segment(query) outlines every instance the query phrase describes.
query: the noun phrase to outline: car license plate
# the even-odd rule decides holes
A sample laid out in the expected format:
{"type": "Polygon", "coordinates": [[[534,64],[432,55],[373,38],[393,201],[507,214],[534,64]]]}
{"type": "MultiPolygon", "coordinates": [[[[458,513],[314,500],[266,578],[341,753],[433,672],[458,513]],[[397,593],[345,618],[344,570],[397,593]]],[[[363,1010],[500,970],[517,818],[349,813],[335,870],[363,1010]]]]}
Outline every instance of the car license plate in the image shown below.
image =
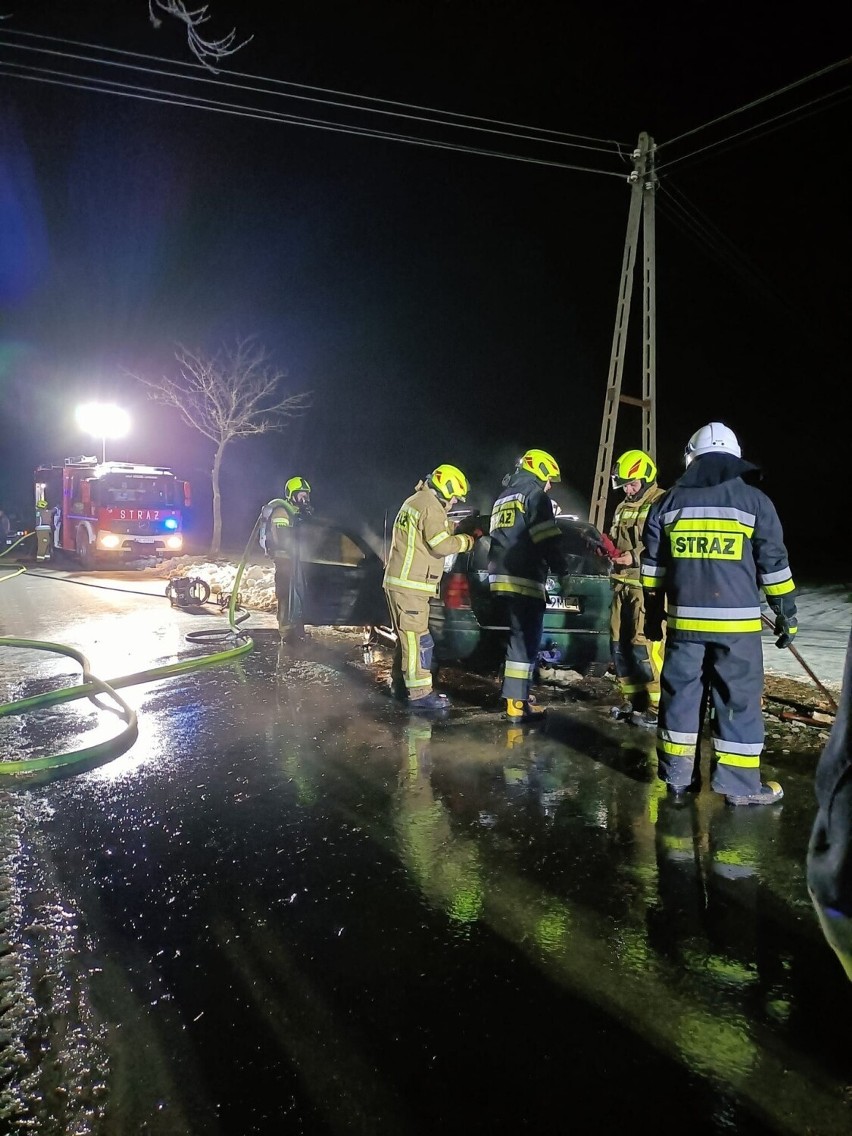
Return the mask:
{"type": "Polygon", "coordinates": [[[552,610],[575,612],[580,612],[581,609],[578,597],[574,596],[559,596],[549,595],[547,598],[547,609],[552,610]]]}

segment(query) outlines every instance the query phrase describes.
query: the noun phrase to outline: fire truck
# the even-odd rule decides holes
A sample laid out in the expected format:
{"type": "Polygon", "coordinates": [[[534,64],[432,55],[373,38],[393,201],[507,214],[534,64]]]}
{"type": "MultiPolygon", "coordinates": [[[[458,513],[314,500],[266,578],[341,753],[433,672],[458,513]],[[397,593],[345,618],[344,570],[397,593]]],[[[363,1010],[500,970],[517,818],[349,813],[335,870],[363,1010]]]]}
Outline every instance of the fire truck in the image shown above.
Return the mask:
{"type": "Polygon", "coordinates": [[[190,484],[180,480],[169,468],[111,461],[100,462],[94,457],[67,457],[62,465],[41,466],[35,472],[35,502],[41,525],[51,524],[50,557],[56,559],[64,555],[75,557],[86,570],[143,557],[166,558],[180,554],[183,549],[183,510],[191,504],[190,484]]]}

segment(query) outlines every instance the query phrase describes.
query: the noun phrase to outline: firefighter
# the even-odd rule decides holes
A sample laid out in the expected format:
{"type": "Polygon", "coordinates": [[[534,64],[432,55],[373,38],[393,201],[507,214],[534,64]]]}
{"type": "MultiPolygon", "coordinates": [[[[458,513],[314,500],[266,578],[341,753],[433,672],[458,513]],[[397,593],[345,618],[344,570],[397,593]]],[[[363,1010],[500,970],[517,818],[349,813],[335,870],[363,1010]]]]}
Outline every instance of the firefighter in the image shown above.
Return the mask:
{"type": "Polygon", "coordinates": [[[761,587],[775,616],[776,647],[789,647],[797,630],[796,592],[778,514],[770,498],[746,479],[757,474],[757,467],[743,460],[736,434],[724,424],[712,421],[692,435],[685,450],[686,472],[652,507],[646,521],[640,571],[646,602],[645,634],[648,641],[663,642],[662,619],[667,619],[666,648],[662,669],[657,748],[660,776],[675,799],[699,788],[699,749],[704,707],[710,705],[712,730],[711,787],[733,805],[769,805],[783,799],[782,787],[776,782],[761,783],[760,761],[764,740],[762,701],[764,670],[761,634],[761,587]]]}
{"type": "Polygon", "coordinates": [[[852,980],[852,633],[850,633],[846,653],[842,686],[836,719],[816,767],[815,788],[818,811],[812,826],[807,857],[807,882],[810,895],[826,938],[839,957],[848,977],[852,980]]]}
{"type": "Polygon", "coordinates": [[[663,642],[649,644],[644,635],[645,610],[639,570],[643,530],[650,506],[665,493],[657,483],[657,468],[651,457],[640,449],[625,451],[616,461],[612,473],[613,489],[623,489],[624,497],[615,510],[609,534],[617,552],[613,559],[610,631],[611,653],[622,702],[611,710],[613,717],[653,729],[657,726],[663,642]]]}
{"type": "Polygon", "coordinates": [[[53,510],[49,508],[46,499],[42,498],[36,502],[36,537],[37,541],[36,560],[49,560],[53,541],[53,510]]]}
{"type": "Polygon", "coordinates": [[[311,488],[307,480],[300,476],[295,476],[286,481],[284,497],[272,500],[264,507],[259,539],[266,554],[275,560],[275,590],[277,602],[278,626],[282,641],[291,642],[305,640],[305,630],[303,616],[306,597],[306,585],[301,556],[301,527],[312,516],[311,488]]]}
{"type": "Polygon", "coordinates": [[[561,476],[559,466],[551,454],[539,449],[530,449],[519,461],[514,471],[504,478],[502,492],[493,505],[490,524],[491,541],[488,568],[490,589],[502,602],[509,631],[502,693],[506,703],[505,717],[513,724],[533,722],[545,712],[535,705],[530,693],[536,659],[540,650],[546,599],[546,580],[549,568],[559,575],[567,574],[568,564],[560,546],[560,532],[547,491],[561,476]]]}
{"type": "Polygon", "coordinates": [[[456,501],[465,501],[469,488],[467,478],[455,465],[442,464],[416,486],[415,492],[404,501],[394,521],[391,547],[384,575],[383,584],[396,641],[392,672],[392,688],[396,698],[407,699],[412,712],[428,712],[447,708],[450,702],[432,689],[432,663],[433,641],[428,628],[430,598],[437,595],[446,556],[473,548],[474,536],[454,532],[446,514],[456,501]]]}

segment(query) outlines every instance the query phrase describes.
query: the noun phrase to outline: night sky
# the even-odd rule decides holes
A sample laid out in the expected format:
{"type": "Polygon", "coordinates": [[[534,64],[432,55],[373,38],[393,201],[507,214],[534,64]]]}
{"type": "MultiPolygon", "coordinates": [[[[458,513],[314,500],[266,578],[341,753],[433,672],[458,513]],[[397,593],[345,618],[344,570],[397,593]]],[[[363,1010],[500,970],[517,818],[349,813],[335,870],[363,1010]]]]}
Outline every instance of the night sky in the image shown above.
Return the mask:
{"type": "MultiPolygon", "coordinates": [[[[842,5],[800,5],[794,22],[774,6],[696,3],[636,5],[296,1],[282,5],[210,0],[210,33],[255,37],[220,67],[222,79],[240,73],[590,137],[585,150],[242,93],[243,103],[608,171],[607,175],[269,122],[31,81],[14,64],[107,74],[66,57],[75,47],[43,43],[64,57],[21,52],[19,30],[194,63],[179,25],[166,17],[160,30],[150,27],[146,0],[88,0],[62,5],[22,0],[0,27],[0,388],[4,396],[0,506],[26,512],[33,466],[99,448],[75,429],[73,409],[82,399],[111,398],[131,410],[135,426],[126,441],[109,444],[108,457],[169,464],[196,486],[195,532],[205,534],[211,449],[127,376],[173,370],[177,343],[211,353],[237,336],[256,335],[287,375],[289,392],[313,391],[313,408],[281,434],[235,444],[226,455],[223,485],[226,543],[241,547],[260,507],[295,472],[309,477],[318,509],[380,526],[418,479],[443,460],[459,464],[474,481],[474,503],[488,506],[515,457],[532,445],[553,451],[566,479],[554,494],[563,507],[586,516],[593,481],[629,201],[627,156],[643,129],[660,145],[657,225],[658,457],[663,485],[679,476],[684,442],[706,420],[721,419],[738,431],[745,456],[760,463],[785,527],[795,572],[843,582],[849,541],[840,509],[849,451],[850,283],[852,248],[845,149],[850,127],[850,64],[677,142],[676,137],[851,55],[842,5]]],[[[641,292],[637,275],[624,393],[639,395],[641,292]]],[[[621,409],[616,451],[640,444],[638,409],[621,409]]],[[[176,81],[112,68],[111,78],[175,91],[176,81]]],[[[207,98],[233,97],[211,86],[207,98]]]]}

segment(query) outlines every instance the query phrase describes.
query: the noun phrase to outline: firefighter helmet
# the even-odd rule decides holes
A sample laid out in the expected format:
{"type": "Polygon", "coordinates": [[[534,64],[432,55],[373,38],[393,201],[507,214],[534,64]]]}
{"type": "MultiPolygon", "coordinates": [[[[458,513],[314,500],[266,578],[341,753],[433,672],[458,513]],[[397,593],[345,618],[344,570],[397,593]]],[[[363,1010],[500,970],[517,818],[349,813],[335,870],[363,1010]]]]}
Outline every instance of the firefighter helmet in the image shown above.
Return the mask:
{"type": "Polygon", "coordinates": [[[441,496],[448,501],[452,498],[464,502],[469,491],[469,484],[467,478],[459,468],[450,464],[441,464],[427,477],[427,483],[441,496]]]}
{"type": "Polygon", "coordinates": [[[719,422],[711,422],[694,433],[687,444],[684,455],[686,466],[696,457],[709,453],[728,453],[741,458],[741,449],[737,437],[730,428],[719,422]]]}
{"type": "Polygon", "coordinates": [[[625,452],[616,460],[612,473],[612,485],[614,489],[621,488],[632,481],[637,480],[645,483],[646,487],[656,481],[657,475],[657,467],[648,454],[638,449],[634,449],[625,452]]]}
{"type": "Polygon", "coordinates": [[[305,478],[298,476],[294,476],[287,481],[285,485],[285,500],[289,502],[293,502],[296,494],[300,492],[311,493],[311,487],[305,478]]]}
{"type": "Polygon", "coordinates": [[[530,449],[523,455],[518,464],[518,468],[534,474],[538,479],[544,483],[548,481],[557,482],[561,480],[561,475],[559,465],[551,455],[542,449],[530,449]]]}

